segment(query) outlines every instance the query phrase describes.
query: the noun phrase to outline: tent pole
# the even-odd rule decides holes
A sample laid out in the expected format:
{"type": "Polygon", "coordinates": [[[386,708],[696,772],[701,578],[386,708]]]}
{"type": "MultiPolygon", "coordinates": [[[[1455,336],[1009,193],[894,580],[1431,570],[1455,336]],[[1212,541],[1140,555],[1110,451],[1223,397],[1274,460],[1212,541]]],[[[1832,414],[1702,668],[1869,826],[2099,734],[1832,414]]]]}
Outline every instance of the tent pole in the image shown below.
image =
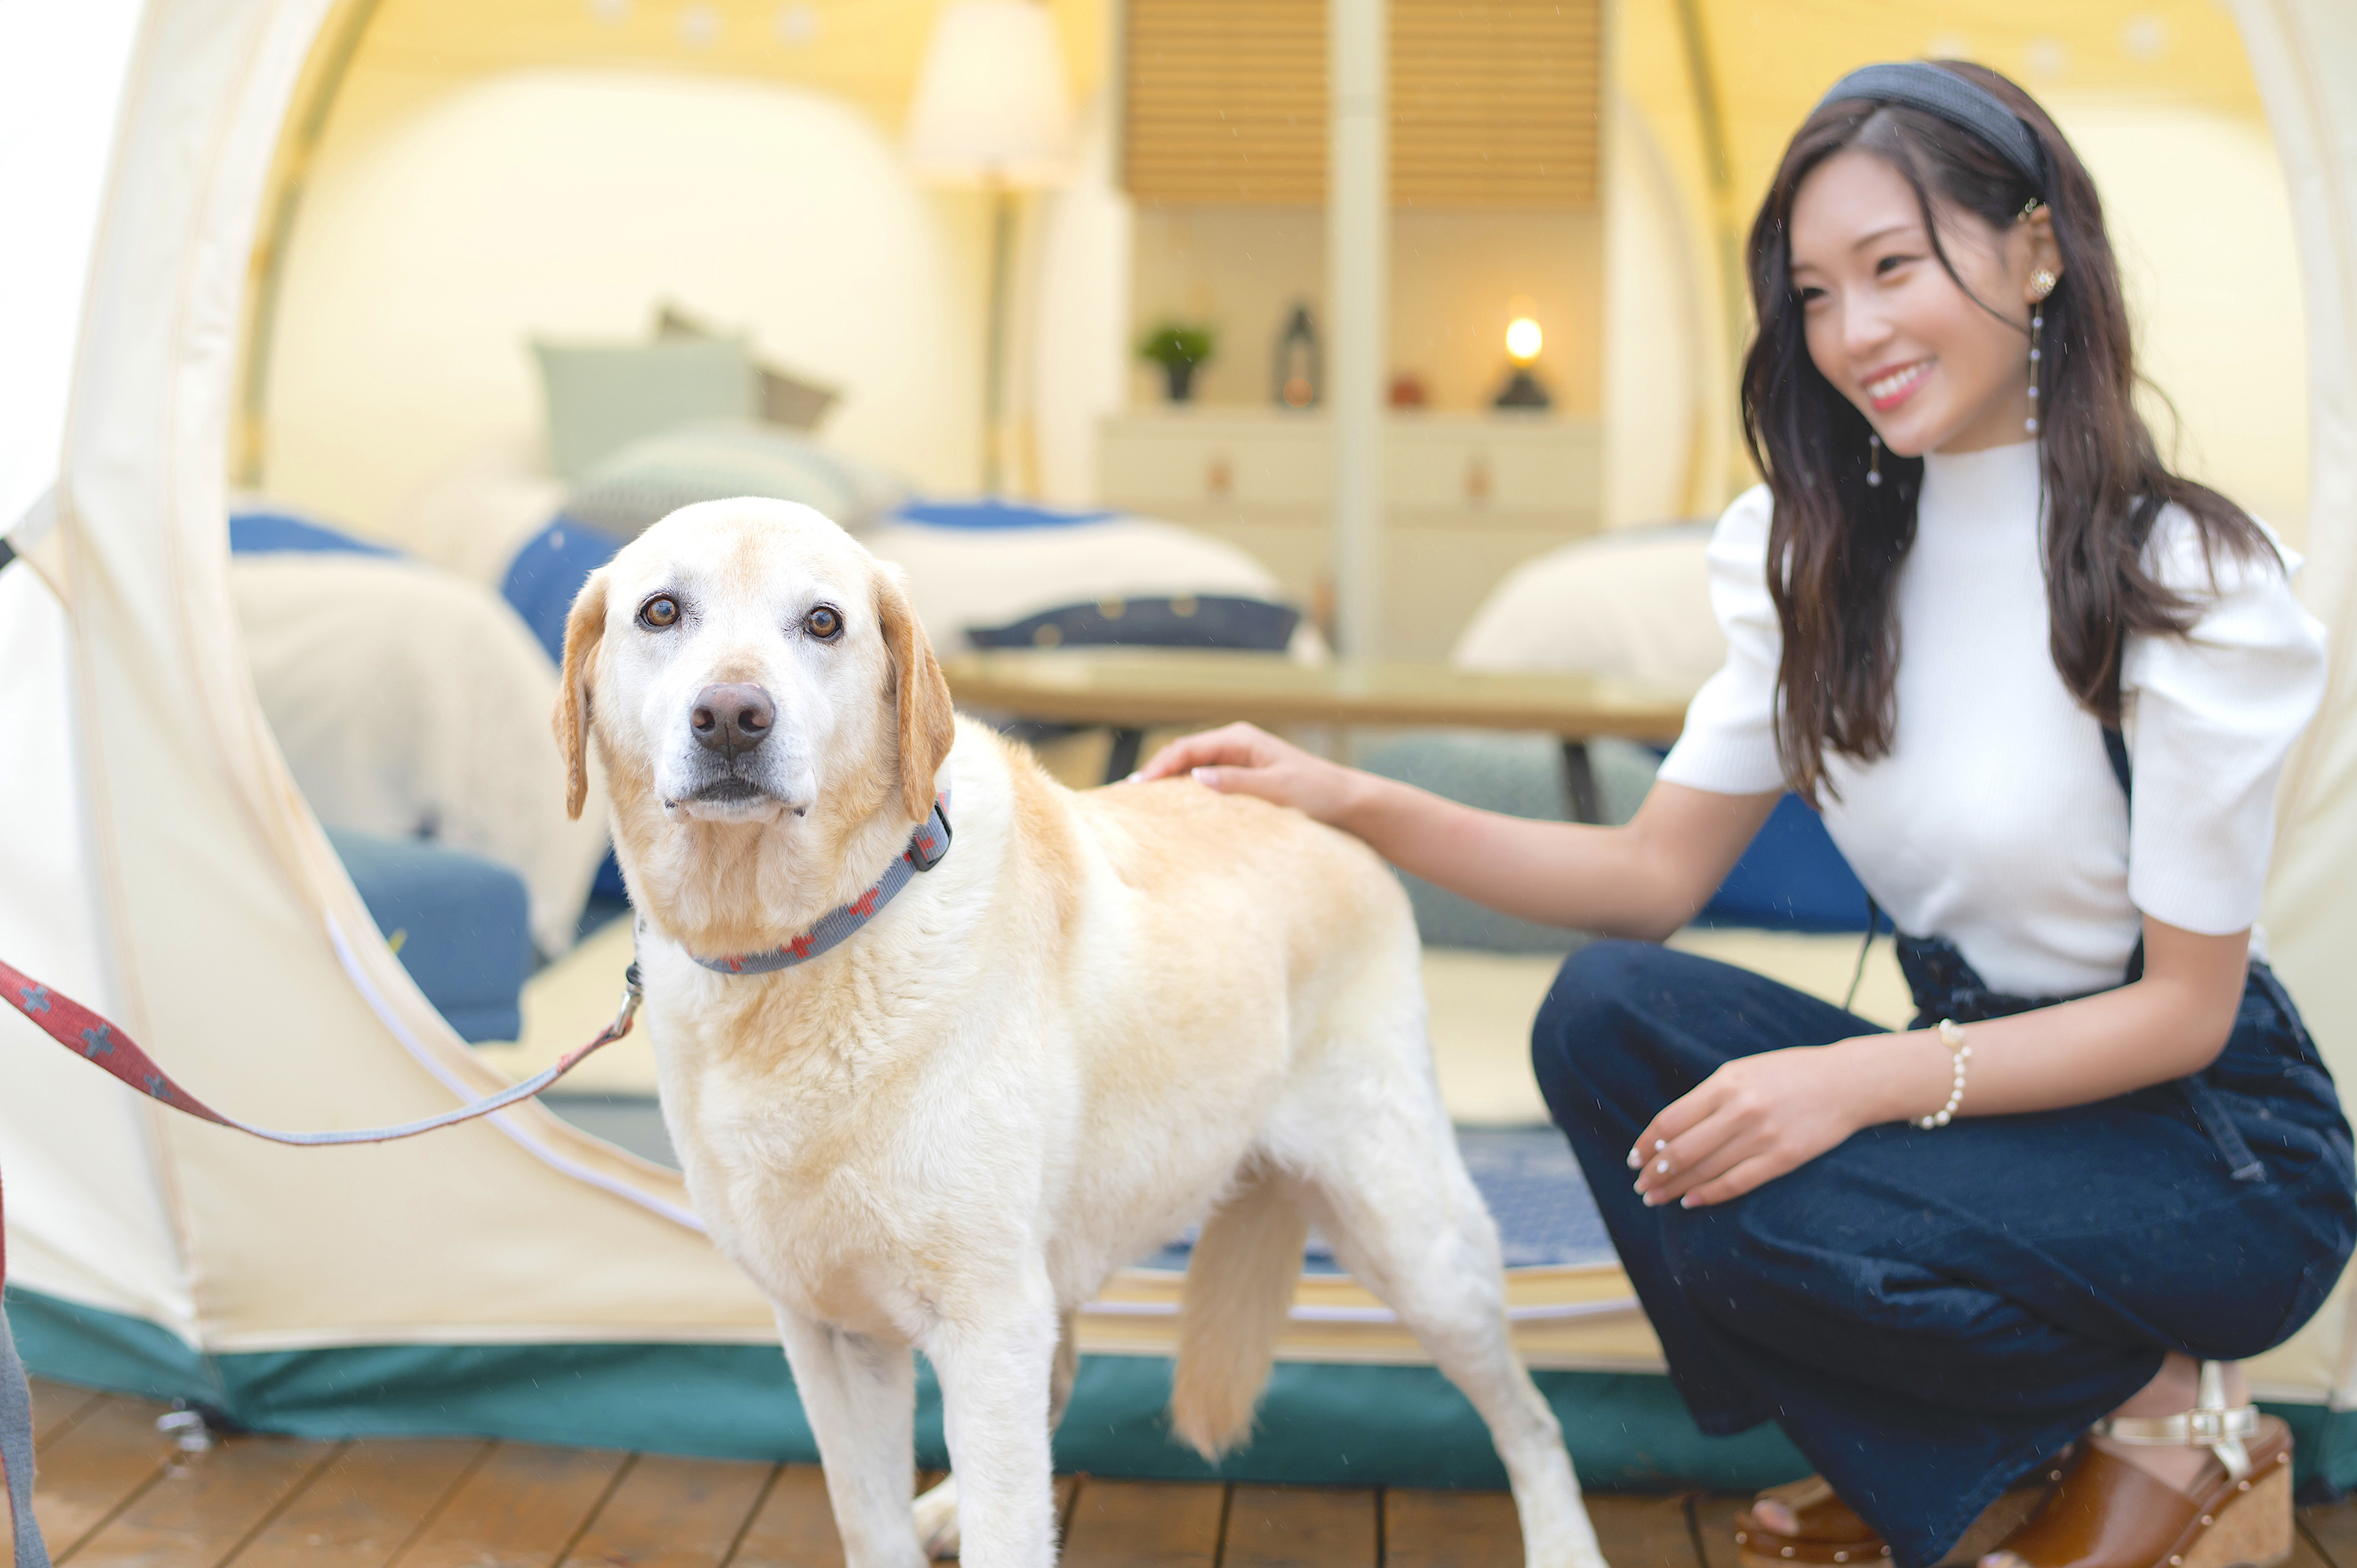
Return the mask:
{"type": "Polygon", "coordinates": [[[1329,403],[1331,440],[1334,569],[1339,642],[1344,654],[1361,659],[1380,653],[1383,600],[1383,386],[1386,358],[1388,242],[1387,0],[1329,0],[1329,146],[1327,205],[1328,291],[1330,310],[1329,403]]]}

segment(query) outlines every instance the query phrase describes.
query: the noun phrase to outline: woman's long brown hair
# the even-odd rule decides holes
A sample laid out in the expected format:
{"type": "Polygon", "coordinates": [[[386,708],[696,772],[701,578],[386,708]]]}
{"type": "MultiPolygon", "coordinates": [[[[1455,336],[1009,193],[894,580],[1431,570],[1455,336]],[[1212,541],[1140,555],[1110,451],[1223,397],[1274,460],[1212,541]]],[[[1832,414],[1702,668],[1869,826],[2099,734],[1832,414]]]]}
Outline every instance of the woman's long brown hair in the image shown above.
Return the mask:
{"type": "MultiPolygon", "coordinates": [[[[1828,793],[1826,749],[1864,763],[1888,755],[1893,737],[1899,642],[1894,604],[1897,575],[1913,540],[1923,462],[1883,453],[1880,487],[1867,485],[1869,422],[1815,369],[1805,342],[1802,305],[1790,277],[1789,216],[1802,182],[1833,154],[1854,147],[1886,160],[1912,186],[1935,256],[1962,288],[1936,219],[1968,212],[2002,234],[2034,199],[2047,203],[2063,281],[2043,305],[2039,444],[2046,515],[2045,567],[2052,658],[2067,689],[2107,726],[2119,723],[2119,666],[2126,636],[2184,632],[2194,608],[2150,575],[2144,548],[2161,504],[2190,512],[2207,549],[2247,557],[2273,553],[2266,534],[2239,507],[2212,489],[2170,472],[2132,398],[2137,381],[2129,322],[2097,192],[2084,166],[2036,101],[1999,74],[1968,62],[1938,61],[2004,102],[2038,136],[2049,177],[2042,192],[1979,136],[1922,110],[1854,101],[1822,105],[1795,134],[1749,235],[1749,281],[1760,329],[1745,361],[1741,392],[1745,441],[1774,495],[1767,579],[1783,629],[1777,736],[1788,786],[1813,802],[1828,793]]],[[[2009,321],[2019,302],[1977,302],[2009,321]]]]}

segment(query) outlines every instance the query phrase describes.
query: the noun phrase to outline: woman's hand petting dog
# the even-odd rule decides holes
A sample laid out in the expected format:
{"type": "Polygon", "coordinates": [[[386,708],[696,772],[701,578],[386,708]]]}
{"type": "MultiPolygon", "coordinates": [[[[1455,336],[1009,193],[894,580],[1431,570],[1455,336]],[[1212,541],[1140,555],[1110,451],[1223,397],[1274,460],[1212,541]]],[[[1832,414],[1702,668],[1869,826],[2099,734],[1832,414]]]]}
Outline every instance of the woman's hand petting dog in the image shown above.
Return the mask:
{"type": "Polygon", "coordinates": [[[1137,784],[1189,772],[1200,784],[1222,792],[1247,794],[1299,810],[1315,820],[1340,827],[1361,800],[1366,775],[1316,757],[1251,725],[1239,723],[1171,741],[1126,781],[1137,784]]]}

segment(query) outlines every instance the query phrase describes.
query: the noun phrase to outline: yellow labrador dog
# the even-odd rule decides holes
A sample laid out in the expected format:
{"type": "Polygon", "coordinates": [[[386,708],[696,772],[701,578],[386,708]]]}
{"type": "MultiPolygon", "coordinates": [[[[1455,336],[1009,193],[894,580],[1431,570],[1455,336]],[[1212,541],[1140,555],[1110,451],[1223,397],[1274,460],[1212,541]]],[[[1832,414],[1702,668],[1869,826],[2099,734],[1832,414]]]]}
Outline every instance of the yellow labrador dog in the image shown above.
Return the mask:
{"type": "Polygon", "coordinates": [[[1510,1348],[1496,1232],[1458,1156],[1427,1054],[1415,933],[1404,892],[1363,844],[1286,810],[1176,781],[1072,793],[985,727],[961,721],[899,575],[815,510],[776,501],[692,505],[656,524],[587,581],[570,614],[556,725],[577,816],[595,739],[632,903],[664,1112],[696,1206],[715,1240],[772,1301],[851,1568],[913,1568],[959,1543],[971,1568],[1046,1568],[1055,1558],[1049,1438],[1075,1372],[1074,1315],[1118,1268],[1201,1220],[1185,1289],[1171,1412],[1178,1435],[1211,1457],[1247,1436],[1314,1220],[1353,1274],[1390,1304],[1487,1421],[1512,1482],[1532,1568],[1602,1568],[1556,1422],[1510,1348]],[[913,1346],[938,1369],[954,1474],[912,1509],[913,1346]]]}

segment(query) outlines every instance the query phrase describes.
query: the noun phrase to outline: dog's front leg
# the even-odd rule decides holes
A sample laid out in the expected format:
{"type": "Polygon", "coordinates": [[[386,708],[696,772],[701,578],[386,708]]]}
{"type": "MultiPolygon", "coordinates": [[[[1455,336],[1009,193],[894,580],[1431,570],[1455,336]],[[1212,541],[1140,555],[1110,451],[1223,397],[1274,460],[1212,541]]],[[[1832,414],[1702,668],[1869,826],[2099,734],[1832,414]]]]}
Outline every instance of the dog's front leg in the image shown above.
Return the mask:
{"type": "Polygon", "coordinates": [[[946,1436],[955,1480],[961,1560],[968,1568],[1049,1568],[1055,1557],[1049,1414],[1051,1373],[1059,1338],[1059,1318],[1043,1280],[985,1318],[942,1322],[922,1343],[942,1383],[946,1436]]]}
{"type": "Polygon", "coordinates": [[[915,1374],[909,1348],[844,1332],[780,1309],[777,1315],[780,1334],[804,1412],[818,1444],[834,1517],[843,1543],[846,1568],[925,1568],[927,1558],[918,1542],[909,1509],[914,1485],[913,1424],[915,1374]]]}

